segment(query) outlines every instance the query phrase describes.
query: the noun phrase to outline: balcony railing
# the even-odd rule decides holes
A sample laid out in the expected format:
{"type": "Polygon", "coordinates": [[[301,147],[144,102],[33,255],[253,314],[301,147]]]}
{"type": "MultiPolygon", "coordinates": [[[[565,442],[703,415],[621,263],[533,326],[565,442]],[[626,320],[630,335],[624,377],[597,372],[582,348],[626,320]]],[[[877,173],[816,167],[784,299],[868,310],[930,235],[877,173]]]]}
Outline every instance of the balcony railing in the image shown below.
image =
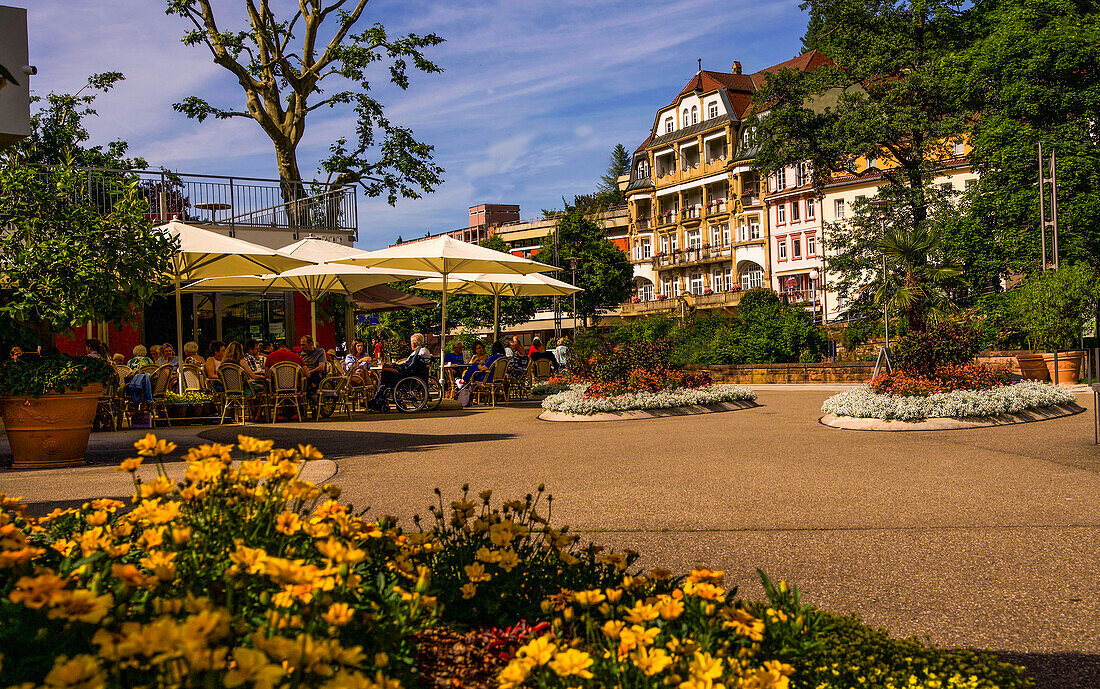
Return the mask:
{"type": "Polygon", "coordinates": [[[700,207],[697,205],[692,205],[681,210],[681,216],[683,220],[695,219],[699,219],[700,215],[700,207]]]}
{"type": "Polygon", "coordinates": [[[150,205],[148,217],[156,223],[174,219],[202,224],[223,226],[231,230],[238,228],[357,233],[356,189],[352,186],[334,187],[321,182],[286,182],[270,179],[175,173],[162,171],[85,168],[87,194],[97,204],[109,209],[121,196],[123,183],[138,182],[138,192],[150,205]]]}
{"type": "Polygon", "coordinates": [[[639,216],[635,221],[636,226],[640,229],[645,229],[649,228],[651,224],[651,220],[649,216],[639,216]]]}
{"type": "Polygon", "coordinates": [[[663,299],[655,299],[647,301],[633,301],[621,304],[621,315],[626,316],[638,316],[679,311],[682,303],[692,309],[709,309],[730,307],[735,306],[740,302],[743,292],[739,291],[715,292],[711,294],[694,294],[686,293],[678,297],[667,297],[663,299]]]}
{"type": "Polygon", "coordinates": [[[690,248],[673,252],[669,254],[655,256],[653,260],[654,267],[658,268],[712,261],[728,260],[732,258],[732,249],[728,246],[724,247],[715,246],[711,247],[690,248]]]}
{"type": "Polygon", "coordinates": [[[658,215],[656,219],[657,226],[661,226],[673,224],[677,223],[677,211],[673,210],[670,210],[658,215]]]}
{"type": "Polygon", "coordinates": [[[727,204],[724,198],[723,200],[708,202],[706,207],[706,211],[708,215],[725,213],[727,210],[727,204]]]}

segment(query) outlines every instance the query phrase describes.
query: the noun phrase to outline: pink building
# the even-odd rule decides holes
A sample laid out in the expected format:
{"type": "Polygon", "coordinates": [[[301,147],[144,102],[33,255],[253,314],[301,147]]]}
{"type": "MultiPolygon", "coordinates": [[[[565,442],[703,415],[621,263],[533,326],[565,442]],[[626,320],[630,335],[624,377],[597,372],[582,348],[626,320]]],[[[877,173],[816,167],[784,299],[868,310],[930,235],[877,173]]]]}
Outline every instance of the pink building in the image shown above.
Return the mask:
{"type": "Polygon", "coordinates": [[[769,176],[769,193],[765,201],[768,208],[771,240],[770,250],[772,287],[781,294],[786,294],[792,303],[814,304],[815,299],[820,310],[823,295],[820,289],[824,272],[824,253],[821,245],[822,229],[820,200],[813,186],[811,170],[808,163],[802,162],[779,170],[769,176]],[[811,274],[817,270],[816,280],[811,274]]]}

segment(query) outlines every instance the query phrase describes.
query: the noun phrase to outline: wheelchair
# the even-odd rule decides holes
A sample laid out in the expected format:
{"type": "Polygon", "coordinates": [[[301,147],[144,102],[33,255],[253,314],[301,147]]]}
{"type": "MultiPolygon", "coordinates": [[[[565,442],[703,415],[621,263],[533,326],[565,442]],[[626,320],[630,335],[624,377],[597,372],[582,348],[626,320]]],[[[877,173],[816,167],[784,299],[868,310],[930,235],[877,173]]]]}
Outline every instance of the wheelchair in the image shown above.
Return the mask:
{"type": "Polygon", "coordinates": [[[438,381],[430,375],[430,365],[421,361],[415,368],[413,372],[401,378],[391,387],[386,387],[384,393],[387,404],[391,404],[400,411],[406,413],[413,413],[425,410],[434,411],[440,407],[443,397],[443,390],[438,381]]]}

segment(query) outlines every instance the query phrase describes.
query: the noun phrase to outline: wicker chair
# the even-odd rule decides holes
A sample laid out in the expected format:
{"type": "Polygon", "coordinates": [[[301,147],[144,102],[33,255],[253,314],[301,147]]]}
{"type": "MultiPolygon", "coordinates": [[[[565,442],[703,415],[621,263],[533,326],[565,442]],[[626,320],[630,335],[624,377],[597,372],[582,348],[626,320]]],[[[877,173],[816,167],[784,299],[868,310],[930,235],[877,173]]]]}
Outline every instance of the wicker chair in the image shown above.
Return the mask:
{"type": "Polygon", "coordinates": [[[218,378],[223,388],[224,403],[219,421],[219,425],[225,422],[226,415],[232,408],[235,420],[237,412],[240,412],[241,426],[245,423],[247,411],[247,399],[245,393],[246,380],[247,376],[243,368],[236,364],[224,362],[218,367],[218,378]]]}
{"type": "Polygon", "coordinates": [[[496,406],[498,389],[504,401],[507,401],[506,374],[508,363],[507,357],[500,357],[493,364],[484,381],[475,380],[470,383],[477,403],[482,405],[483,395],[489,395],[491,400],[491,406],[496,406]]]}
{"type": "Polygon", "coordinates": [[[171,424],[167,409],[166,395],[169,390],[174,370],[172,366],[168,365],[164,365],[157,368],[154,372],[150,374],[153,395],[152,410],[152,425],[155,427],[158,412],[162,414],[165,421],[170,428],[171,424]]]}
{"type": "Polygon", "coordinates": [[[351,419],[352,404],[351,400],[352,380],[356,375],[356,370],[352,368],[345,372],[335,375],[329,375],[319,383],[317,392],[318,396],[315,419],[322,417],[328,418],[342,406],[349,420],[351,419]]]}
{"type": "Polygon", "coordinates": [[[298,413],[300,419],[305,421],[306,415],[305,409],[307,405],[306,392],[301,374],[302,370],[297,364],[288,361],[276,363],[269,369],[268,374],[271,383],[270,408],[272,424],[276,421],[278,412],[282,405],[288,402],[292,403],[298,413]]]}
{"type": "Polygon", "coordinates": [[[184,392],[193,391],[208,391],[205,373],[198,365],[186,364],[181,367],[181,375],[183,379],[183,386],[184,392]]]}
{"type": "Polygon", "coordinates": [[[536,384],[548,381],[553,375],[553,368],[549,360],[544,358],[539,358],[531,361],[528,367],[529,375],[529,382],[532,386],[536,384]]]}
{"type": "Polygon", "coordinates": [[[103,394],[98,401],[94,428],[113,431],[121,429],[122,418],[124,417],[124,399],[121,394],[124,381],[118,370],[114,369],[114,375],[104,386],[103,394]]]}

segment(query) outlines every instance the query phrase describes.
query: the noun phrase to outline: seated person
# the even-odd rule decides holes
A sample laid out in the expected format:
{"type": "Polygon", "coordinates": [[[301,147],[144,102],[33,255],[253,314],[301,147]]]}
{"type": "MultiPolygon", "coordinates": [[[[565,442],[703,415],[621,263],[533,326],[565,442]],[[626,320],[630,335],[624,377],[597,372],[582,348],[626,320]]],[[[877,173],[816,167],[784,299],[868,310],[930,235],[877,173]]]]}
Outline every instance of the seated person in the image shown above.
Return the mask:
{"type": "MultiPolygon", "coordinates": [[[[222,341],[216,340],[209,345],[210,356],[204,362],[204,372],[209,382],[217,382],[217,370],[221,363],[224,357],[225,344],[222,341]]],[[[221,382],[218,382],[219,387],[221,382]]]]}
{"type": "Polygon", "coordinates": [[[386,399],[390,391],[402,378],[430,370],[432,357],[430,352],[424,344],[424,336],[420,333],[414,333],[410,339],[411,353],[405,361],[395,364],[391,363],[383,364],[380,374],[380,384],[376,395],[369,405],[373,409],[380,411],[385,411],[386,399]]]}
{"type": "Polygon", "coordinates": [[[465,364],[464,346],[461,340],[455,340],[452,344],[452,352],[444,355],[444,365],[453,365],[464,366],[465,364]]]}
{"type": "Polygon", "coordinates": [[[567,366],[567,357],[569,346],[569,339],[562,337],[557,340],[557,345],[552,351],[552,353],[558,361],[559,366],[567,366]]]}
{"type": "Polygon", "coordinates": [[[147,355],[147,350],[145,346],[138,344],[133,349],[133,356],[127,364],[132,370],[137,371],[146,366],[150,366],[154,365],[154,361],[147,355]]]}
{"type": "Polygon", "coordinates": [[[165,343],[160,347],[161,356],[156,365],[168,365],[174,368],[179,368],[179,359],[175,354],[174,347],[169,343],[165,343]]]}
{"type": "Polygon", "coordinates": [[[264,367],[260,358],[260,341],[256,339],[249,339],[244,347],[244,360],[248,365],[242,364],[240,365],[252,374],[259,374],[259,378],[263,379],[264,367]]]}
{"type": "Polygon", "coordinates": [[[311,336],[305,335],[300,338],[301,357],[305,364],[305,374],[307,381],[307,390],[314,391],[325,376],[327,359],[325,350],[316,346],[311,336]]]}
{"type": "Polygon", "coordinates": [[[486,362],[488,358],[485,351],[485,345],[481,340],[475,342],[474,347],[474,355],[468,363],[465,370],[462,375],[456,378],[455,383],[456,387],[461,387],[469,382],[468,375],[474,371],[479,370],[478,367],[486,362]]]}
{"type": "MultiPolygon", "coordinates": [[[[114,365],[122,366],[126,366],[126,361],[125,356],[121,353],[115,353],[112,357],[112,361],[114,365]]],[[[22,353],[20,350],[20,354],[22,353]]]]}
{"type": "Polygon", "coordinates": [[[265,372],[269,372],[272,366],[278,363],[289,361],[296,364],[304,371],[306,367],[305,363],[301,356],[294,352],[288,349],[284,345],[276,349],[266,356],[265,361],[265,372]]]}
{"type": "Polygon", "coordinates": [[[553,372],[557,372],[559,368],[559,363],[553,354],[546,351],[544,346],[540,338],[536,336],[531,347],[528,351],[528,356],[531,362],[541,359],[545,359],[549,361],[553,372]]]}
{"type": "Polygon", "coordinates": [[[492,350],[492,354],[482,362],[470,366],[467,372],[467,379],[472,382],[486,382],[490,380],[492,368],[497,360],[505,356],[504,349],[500,343],[494,343],[492,350]]]}
{"type": "Polygon", "coordinates": [[[184,344],[183,351],[185,359],[184,358],[184,363],[188,365],[192,365],[201,367],[205,367],[205,360],[199,353],[199,345],[195,341],[190,341],[184,344]]]}
{"type": "Polygon", "coordinates": [[[346,371],[356,371],[352,375],[352,383],[356,385],[362,385],[366,380],[367,374],[360,369],[369,369],[373,361],[364,342],[359,339],[354,339],[351,345],[348,354],[345,356],[344,361],[346,371]]]}

